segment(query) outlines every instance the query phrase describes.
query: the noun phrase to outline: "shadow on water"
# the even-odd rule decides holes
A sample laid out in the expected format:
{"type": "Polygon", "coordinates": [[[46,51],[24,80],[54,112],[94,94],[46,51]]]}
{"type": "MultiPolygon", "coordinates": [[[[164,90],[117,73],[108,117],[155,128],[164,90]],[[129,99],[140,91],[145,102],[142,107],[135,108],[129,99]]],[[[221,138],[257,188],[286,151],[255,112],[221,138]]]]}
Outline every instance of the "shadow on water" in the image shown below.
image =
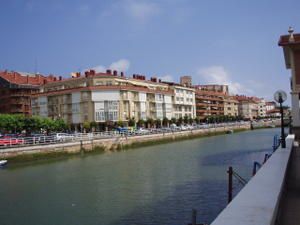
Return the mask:
{"type": "MultiPolygon", "coordinates": [[[[236,151],[209,155],[203,158],[199,158],[199,162],[204,166],[218,166],[221,164],[225,166],[223,168],[224,172],[222,178],[216,179],[202,179],[195,181],[188,182],[182,185],[176,186],[174,191],[164,199],[153,204],[142,204],[139,208],[111,223],[108,225],[116,225],[120,224],[125,225],[151,225],[155,224],[174,225],[183,225],[191,223],[192,208],[197,210],[197,223],[203,223],[210,224],[225,207],[227,204],[227,165],[234,165],[237,170],[244,168],[241,172],[248,182],[251,177],[251,173],[253,161],[259,160],[265,153],[269,153],[271,149],[263,149],[259,150],[236,151]]],[[[238,180],[234,179],[233,182],[233,195],[236,196],[243,186],[238,180]]]]}
{"type": "Polygon", "coordinates": [[[237,165],[252,165],[254,161],[262,162],[264,158],[263,158],[265,154],[273,152],[268,148],[264,149],[258,150],[251,150],[243,151],[241,154],[241,151],[231,151],[231,152],[211,154],[201,158],[201,164],[204,166],[217,166],[221,164],[230,165],[232,166],[237,165]]]}
{"type": "Polygon", "coordinates": [[[174,193],[163,200],[153,205],[142,205],[130,214],[120,218],[119,220],[109,224],[110,225],[116,225],[120,224],[125,225],[151,225],[155,224],[174,225],[184,225],[191,222],[191,213],[192,209],[196,209],[198,213],[197,214],[198,222],[210,223],[226,205],[227,197],[226,190],[227,184],[225,180],[220,181],[202,180],[201,181],[191,182],[176,187],[174,193]]]}

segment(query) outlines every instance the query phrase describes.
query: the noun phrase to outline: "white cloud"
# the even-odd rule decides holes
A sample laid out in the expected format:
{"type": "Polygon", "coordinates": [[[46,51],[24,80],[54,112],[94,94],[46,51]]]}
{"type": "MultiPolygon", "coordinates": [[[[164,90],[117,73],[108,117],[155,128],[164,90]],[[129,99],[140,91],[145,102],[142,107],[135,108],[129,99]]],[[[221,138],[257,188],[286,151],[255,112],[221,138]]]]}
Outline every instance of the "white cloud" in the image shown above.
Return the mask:
{"type": "Polygon", "coordinates": [[[103,66],[101,65],[97,65],[99,66],[96,66],[92,68],[89,68],[96,71],[97,72],[105,72],[106,70],[107,69],[103,66]]]}
{"type": "Polygon", "coordinates": [[[159,14],[161,11],[161,9],[158,4],[154,3],[154,2],[138,0],[127,0],[128,1],[125,1],[123,7],[124,5],[125,12],[126,14],[139,22],[145,22],[149,20],[152,17],[159,14]]]}
{"type": "Polygon", "coordinates": [[[91,69],[95,70],[97,72],[105,72],[108,68],[112,70],[117,70],[119,72],[124,72],[128,71],[128,70],[130,66],[130,61],[126,59],[121,59],[117,61],[112,63],[111,64],[109,67],[107,67],[103,65],[98,65],[88,69],[84,70],[85,71],[91,69]]]}
{"type": "Polygon", "coordinates": [[[165,75],[158,78],[162,80],[162,81],[173,82],[174,80],[172,76],[173,75],[165,75]]]}
{"type": "Polygon", "coordinates": [[[232,81],[229,73],[225,69],[224,67],[220,66],[210,66],[212,67],[203,68],[198,70],[197,73],[200,79],[197,79],[198,82],[209,84],[224,84],[229,86],[229,90],[231,94],[251,94],[255,93],[251,89],[247,88],[242,84],[237,82],[232,81]]]}
{"type": "Polygon", "coordinates": [[[121,59],[117,61],[112,63],[109,68],[113,70],[116,70],[120,72],[123,71],[121,72],[125,72],[129,69],[130,65],[130,61],[126,59],[121,59]]]}

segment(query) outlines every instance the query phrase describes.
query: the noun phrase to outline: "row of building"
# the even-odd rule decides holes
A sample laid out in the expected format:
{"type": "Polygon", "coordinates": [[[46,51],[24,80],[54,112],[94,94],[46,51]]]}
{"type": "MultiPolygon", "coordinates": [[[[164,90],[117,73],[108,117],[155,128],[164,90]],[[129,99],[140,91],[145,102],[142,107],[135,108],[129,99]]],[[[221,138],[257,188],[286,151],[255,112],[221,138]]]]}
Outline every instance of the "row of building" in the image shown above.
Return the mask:
{"type": "Polygon", "coordinates": [[[123,72],[119,73],[115,71],[108,70],[104,73],[98,73],[91,69],[83,74],[79,73],[72,73],[70,78],[64,78],[51,75],[45,76],[38,74],[33,74],[5,71],[0,72],[0,113],[22,113],[28,115],[32,114],[55,119],[60,118],[64,119],[68,124],[81,124],[85,122],[126,121],[133,118],[137,121],[150,118],[155,119],[188,117],[193,118],[197,117],[202,120],[214,115],[240,116],[246,119],[252,119],[269,116],[276,111],[274,102],[267,102],[262,98],[242,96],[237,95],[233,96],[229,95],[229,89],[227,85],[192,85],[192,80],[190,76],[182,76],[179,83],[166,82],[152,76],[148,81],[144,75],[135,74],[131,77],[126,77],[123,72]]]}

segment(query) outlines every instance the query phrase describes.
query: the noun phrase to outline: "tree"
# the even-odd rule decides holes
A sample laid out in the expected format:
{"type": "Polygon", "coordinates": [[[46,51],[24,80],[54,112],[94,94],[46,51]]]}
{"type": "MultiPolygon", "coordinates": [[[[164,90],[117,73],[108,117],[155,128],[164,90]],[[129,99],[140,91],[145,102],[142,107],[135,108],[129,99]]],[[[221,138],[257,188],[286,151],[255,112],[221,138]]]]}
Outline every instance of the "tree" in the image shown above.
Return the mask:
{"type": "Polygon", "coordinates": [[[43,118],[41,122],[42,125],[41,125],[44,130],[46,130],[46,133],[49,134],[49,132],[54,131],[56,127],[55,124],[54,120],[53,120],[49,118],[43,118]]]}
{"type": "Polygon", "coordinates": [[[172,119],[171,117],[171,122],[172,124],[176,124],[177,123],[177,119],[173,117],[172,119]]]}
{"type": "Polygon", "coordinates": [[[55,131],[64,131],[66,130],[68,126],[67,125],[63,119],[58,119],[54,121],[55,123],[54,127],[55,125],[55,131]]]}
{"type": "Polygon", "coordinates": [[[160,119],[156,119],[155,122],[156,128],[160,128],[161,126],[162,121],[160,119]]]}
{"type": "Polygon", "coordinates": [[[97,126],[97,123],[95,121],[91,121],[93,122],[90,122],[90,126],[92,130],[92,132],[94,132],[97,126]]]}
{"type": "Polygon", "coordinates": [[[83,123],[83,127],[85,132],[90,130],[90,126],[91,127],[89,122],[87,121],[83,123]]]}
{"type": "Polygon", "coordinates": [[[146,122],[147,124],[148,129],[149,128],[153,126],[154,122],[155,121],[151,118],[148,118],[146,122]]]}
{"type": "Polygon", "coordinates": [[[194,120],[192,117],[189,117],[189,121],[188,119],[189,124],[193,124],[194,120]]]}
{"type": "Polygon", "coordinates": [[[198,125],[200,123],[200,119],[201,118],[197,117],[196,116],[195,121],[198,125]]]}
{"type": "Polygon", "coordinates": [[[164,117],[162,123],[164,127],[168,127],[169,125],[169,119],[166,117],[164,117]]]}
{"type": "Polygon", "coordinates": [[[142,119],[140,119],[139,121],[138,119],[137,126],[139,127],[143,127],[145,123],[146,122],[142,119]]]}
{"type": "Polygon", "coordinates": [[[177,121],[177,125],[182,125],[183,121],[183,118],[181,116],[177,121]]]}
{"type": "Polygon", "coordinates": [[[133,116],[130,120],[129,118],[128,125],[129,126],[131,127],[135,126],[135,120],[133,116]]]}
{"type": "Polygon", "coordinates": [[[119,120],[117,123],[118,128],[119,127],[123,127],[123,121],[119,120]]]}
{"type": "Polygon", "coordinates": [[[185,115],[183,119],[184,123],[187,124],[189,119],[187,115],[185,115]]]}

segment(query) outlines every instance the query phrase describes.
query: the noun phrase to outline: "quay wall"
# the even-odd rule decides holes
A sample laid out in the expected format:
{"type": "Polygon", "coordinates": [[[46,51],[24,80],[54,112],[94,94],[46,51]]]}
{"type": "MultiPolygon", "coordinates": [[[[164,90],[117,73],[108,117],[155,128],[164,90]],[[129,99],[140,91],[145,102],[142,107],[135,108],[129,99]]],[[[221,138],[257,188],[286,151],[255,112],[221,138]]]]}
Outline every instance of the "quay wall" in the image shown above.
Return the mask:
{"type": "Polygon", "coordinates": [[[102,139],[89,140],[77,141],[65,143],[57,143],[49,145],[42,145],[22,147],[2,149],[0,149],[0,159],[32,160],[41,156],[48,157],[55,156],[76,154],[90,152],[99,152],[123,150],[129,148],[147,145],[157,144],[179,140],[201,137],[202,136],[208,136],[227,133],[225,131],[234,130],[232,131],[249,130],[250,128],[250,123],[245,123],[247,124],[240,125],[221,127],[203,129],[172,132],[154,134],[150,134],[138,136],[121,136],[112,138],[102,139]]]}
{"type": "Polygon", "coordinates": [[[277,149],[251,180],[247,184],[227,206],[211,224],[212,225],[275,225],[278,211],[278,206],[284,189],[285,179],[287,172],[290,157],[294,142],[295,135],[289,135],[286,139],[286,148],[281,148],[277,149]]]}

